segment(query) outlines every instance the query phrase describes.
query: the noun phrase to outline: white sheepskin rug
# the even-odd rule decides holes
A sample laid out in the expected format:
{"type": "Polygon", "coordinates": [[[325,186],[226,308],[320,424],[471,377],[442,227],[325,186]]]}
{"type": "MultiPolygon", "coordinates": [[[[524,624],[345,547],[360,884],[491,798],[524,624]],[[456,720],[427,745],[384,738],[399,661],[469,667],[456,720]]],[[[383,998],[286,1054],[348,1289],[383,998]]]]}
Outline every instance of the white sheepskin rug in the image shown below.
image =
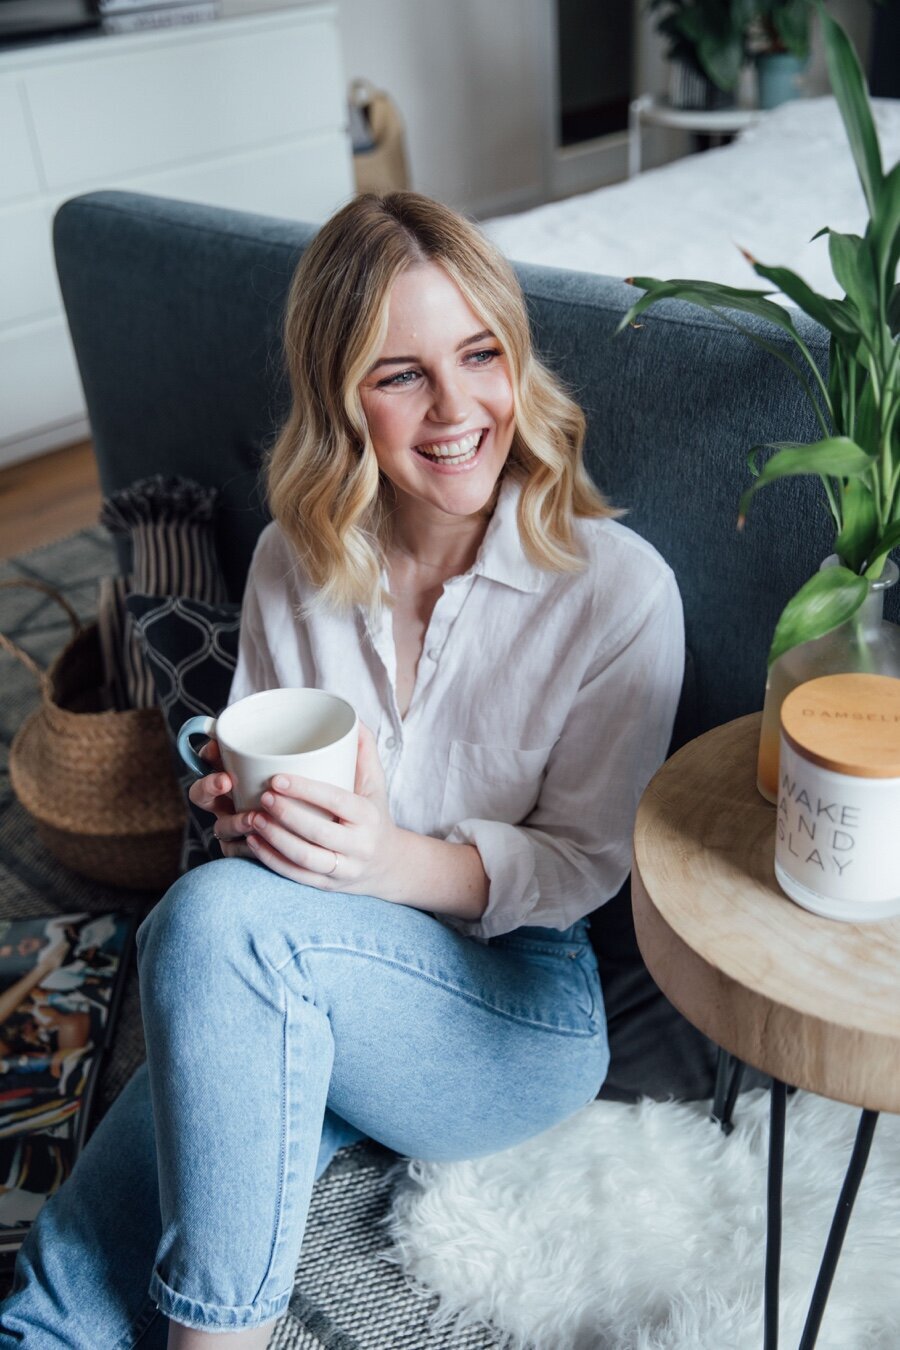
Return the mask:
{"type": "MultiPolygon", "coordinates": [[[[733,1135],[726,1137],[708,1119],[708,1105],[643,1102],[633,1107],[597,1101],[539,1138],[500,1154],[461,1163],[404,1163],[385,1224],[393,1243],[383,1258],[399,1266],[424,1298],[440,1297],[431,1319],[434,1327],[488,1325],[509,1350],[754,1350],[762,1344],[769,1094],[760,1088],[738,1098],[733,1135]]],[[[900,1345],[900,1117],[881,1115],[819,1336],[818,1350],[897,1350],[900,1345]]],[[[787,1100],[781,1289],[781,1345],[796,1347],[859,1120],[858,1110],[799,1092],[787,1100]]]]}

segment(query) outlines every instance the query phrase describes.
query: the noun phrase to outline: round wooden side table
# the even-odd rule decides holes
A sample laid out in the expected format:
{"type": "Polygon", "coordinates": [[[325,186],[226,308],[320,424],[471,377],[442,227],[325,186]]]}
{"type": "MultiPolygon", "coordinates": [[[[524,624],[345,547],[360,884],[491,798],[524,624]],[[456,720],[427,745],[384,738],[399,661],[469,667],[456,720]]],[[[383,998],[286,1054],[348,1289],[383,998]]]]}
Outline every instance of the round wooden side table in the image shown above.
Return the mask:
{"type": "Polygon", "coordinates": [[[776,1350],[781,1228],[781,1191],[786,1083],[863,1108],[857,1139],[816,1284],[799,1350],[810,1350],[815,1343],[841,1245],[880,1110],[900,1113],[900,918],[858,925],[822,918],[796,905],[779,888],[773,874],[776,808],[763,800],[755,786],[760,714],[753,714],[712,730],[682,748],[658,771],[641,800],[635,826],[632,890],[635,924],[640,950],[657,984],[685,1017],[732,1056],[772,1076],[766,1283],[765,1350],[776,1350]]]}

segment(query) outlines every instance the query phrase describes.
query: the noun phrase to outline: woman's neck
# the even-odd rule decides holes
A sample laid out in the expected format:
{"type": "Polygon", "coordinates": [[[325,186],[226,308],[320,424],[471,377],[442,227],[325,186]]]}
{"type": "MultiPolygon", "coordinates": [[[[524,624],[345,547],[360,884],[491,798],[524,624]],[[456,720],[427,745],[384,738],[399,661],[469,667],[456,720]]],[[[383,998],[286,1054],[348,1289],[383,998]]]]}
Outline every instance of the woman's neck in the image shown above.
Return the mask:
{"type": "Polygon", "coordinates": [[[392,518],[392,529],[388,550],[389,554],[399,555],[424,573],[440,574],[447,577],[464,573],[473,565],[487,530],[494,507],[493,502],[476,516],[456,517],[423,511],[417,502],[416,509],[405,509],[399,504],[392,518]]]}

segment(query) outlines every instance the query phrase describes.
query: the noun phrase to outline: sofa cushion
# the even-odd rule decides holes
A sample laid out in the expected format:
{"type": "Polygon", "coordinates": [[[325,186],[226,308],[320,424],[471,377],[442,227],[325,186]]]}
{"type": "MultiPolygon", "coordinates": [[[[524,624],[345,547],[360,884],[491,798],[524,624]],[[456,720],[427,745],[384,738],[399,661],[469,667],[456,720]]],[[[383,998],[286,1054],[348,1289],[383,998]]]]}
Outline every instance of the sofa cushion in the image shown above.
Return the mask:
{"type": "MultiPolygon", "coordinates": [[[[191,715],[215,715],[225,706],[237,660],[240,606],[226,602],[215,604],[180,597],[131,594],[125,602],[155,684],[158,702],[163,712],[173,743],[181,726],[191,715]]],[[[214,818],[188,801],[188,818],[182,854],[182,870],[188,870],[220,855],[213,833],[214,818]]],[[[178,757],[176,768],[185,797],[194,776],[178,757]]]]}
{"type": "Polygon", "coordinates": [[[155,684],[131,617],[124,610],[125,597],[131,592],[160,597],[174,595],[216,604],[227,599],[213,540],[213,521],[219,490],[176,474],[168,477],[158,474],[140,479],[103,499],[99,520],[116,538],[129,540],[132,574],[103,580],[100,592],[98,622],[107,684],[114,708],[150,708],[156,704],[155,684]]]}

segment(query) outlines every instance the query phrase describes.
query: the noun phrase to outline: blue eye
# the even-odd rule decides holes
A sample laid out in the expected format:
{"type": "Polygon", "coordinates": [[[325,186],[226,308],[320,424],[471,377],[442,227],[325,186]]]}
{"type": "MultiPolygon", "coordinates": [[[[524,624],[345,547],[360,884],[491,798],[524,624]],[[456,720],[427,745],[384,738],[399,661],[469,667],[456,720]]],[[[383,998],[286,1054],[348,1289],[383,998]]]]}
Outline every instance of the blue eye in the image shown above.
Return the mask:
{"type": "Polygon", "coordinates": [[[379,381],[377,387],[381,388],[384,387],[397,386],[402,387],[407,386],[419,377],[419,372],[412,370],[399,372],[395,375],[379,381]]]}
{"type": "MultiPolygon", "coordinates": [[[[399,388],[410,387],[419,381],[422,376],[422,372],[414,369],[409,369],[378,381],[376,388],[399,388]]],[[[501,349],[491,348],[467,353],[464,358],[464,362],[478,366],[486,366],[502,354],[501,349]]]]}

